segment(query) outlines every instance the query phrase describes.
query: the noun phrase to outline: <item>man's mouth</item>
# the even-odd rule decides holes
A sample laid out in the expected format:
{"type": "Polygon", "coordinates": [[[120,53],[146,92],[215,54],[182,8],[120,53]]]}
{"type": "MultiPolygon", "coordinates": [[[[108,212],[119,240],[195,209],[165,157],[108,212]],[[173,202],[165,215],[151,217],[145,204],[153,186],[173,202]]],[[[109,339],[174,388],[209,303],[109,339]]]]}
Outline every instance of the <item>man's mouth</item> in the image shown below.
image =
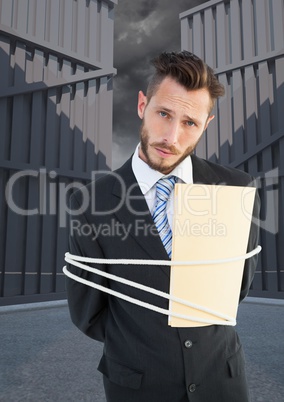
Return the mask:
{"type": "Polygon", "coordinates": [[[174,155],[176,154],[172,152],[167,149],[162,148],[158,147],[155,147],[155,149],[161,156],[165,157],[169,157],[174,155]]]}

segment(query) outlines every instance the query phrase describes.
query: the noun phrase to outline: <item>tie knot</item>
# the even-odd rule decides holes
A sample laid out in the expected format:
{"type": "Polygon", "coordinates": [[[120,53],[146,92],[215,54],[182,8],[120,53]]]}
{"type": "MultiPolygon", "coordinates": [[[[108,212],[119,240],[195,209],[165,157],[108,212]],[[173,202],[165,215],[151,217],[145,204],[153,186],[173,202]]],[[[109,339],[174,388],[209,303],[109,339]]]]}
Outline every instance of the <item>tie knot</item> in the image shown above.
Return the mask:
{"type": "Polygon", "coordinates": [[[156,186],[156,192],[157,198],[161,199],[159,200],[167,201],[172,191],[177,179],[177,177],[172,175],[173,176],[164,177],[157,181],[156,186]]]}

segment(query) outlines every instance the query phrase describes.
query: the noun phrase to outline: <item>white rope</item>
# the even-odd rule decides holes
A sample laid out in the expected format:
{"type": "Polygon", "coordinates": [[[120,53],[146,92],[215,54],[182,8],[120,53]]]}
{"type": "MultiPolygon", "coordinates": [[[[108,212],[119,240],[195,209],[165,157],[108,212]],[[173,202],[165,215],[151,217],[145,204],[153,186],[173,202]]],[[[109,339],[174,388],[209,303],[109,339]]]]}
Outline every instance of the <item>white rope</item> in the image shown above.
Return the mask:
{"type": "Polygon", "coordinates": [[[177,297],[168,294],[158,290],[120,277],[80,263],[80,261],[93,263],[116,264],[147,265],[196,265],[225,263],[250,258],[261,251],[261,247],[257,245],[257,248],[248,253],[243,256],[217,260],[193,261],[143,260],[111,259],[100,259],[73,255],[69,253],[65,253],[65,261],[68,263],[87,271],[141,290],[190,307],[210,314],[222,319],[226,321],[221,321],[216,319],[202,318],[176,313],[139,300],[115,291],[77,276],[68,271],[66,266],[63,267],[63,271],[65,275],[76,281],[124,300],[148,309],[171,317],[175,317],[197,322],[209,324],[234,326],[236,323],[236,319],[226,315],[177,297]]]}
{"type": "MultiPolygon", "coordinates": [[[[66,266],[64,266],[63,269],[64,274],[74,280],[83,284],[117,297],[131,303],[165,315],[172,316],[184,319],[198,322],[203,323],[215,324],[224,325],[232,325],[232,326],[236,325],[235,319],[230,317],[230,320],[226,321],[220,321],[200,318],[192,316],[184,315],[172,312],[170,310],[164,309],[148,303],[142,301],[112,290],[103,286],[97,284],[86,280],[75,275],[71,273],[67,270],[66,266]]],[[[201,311],[203,309],[200,307],[201,311]]]]}
{"type": "Polygon", "coordinates": [[[238,261],[248,259],[257,254],[261,251],[261,246],[257,246],[255,249],[241,256],[237,256],[223,259],[207,260],[200,260],[196,261],[188,260],[190,261],[157,260],[135,259],[114,259],[94,258],[86,257],[75,255],[68,253],[65,254],[65,257],[71,258],[72,260],[93,263],[105,264],[109,264],[114,265],[114,264],[127,265],[144,265],[167,266],[195,265],[206,265],[219,264],[238,261]]]}

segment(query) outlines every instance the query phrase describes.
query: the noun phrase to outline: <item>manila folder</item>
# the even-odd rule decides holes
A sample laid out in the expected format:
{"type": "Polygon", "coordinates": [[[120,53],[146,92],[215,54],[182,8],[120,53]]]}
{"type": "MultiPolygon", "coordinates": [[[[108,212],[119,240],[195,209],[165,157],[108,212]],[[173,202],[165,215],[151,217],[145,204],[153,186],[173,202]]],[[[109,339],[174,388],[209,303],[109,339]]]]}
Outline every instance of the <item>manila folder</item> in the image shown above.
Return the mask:
{"type": "MultiPolygon", "coordinates": [[[[233,262],[206,264],[208,260],[224,259],[246,255],[256,188],[250,187],[215,185],[187,184],[175,184],[173,228],[172,259],[170,282],[170,295],[174,296],[233,318],[236,318],[245,259],[233,262]],[[203,265],[174,265],[174,261],[205,261],[203,265]]],[[[209,323],[202,323],[192,320],[171,316],[171,313],[183,314],[194,318],[198,317],[216,320],[216,325],[225,322],[226,318],[218,318],[210,313],[201,311],[174,301],[170,301],[169,308],[170,312],[169,325],[176,327],[192,327],[210,325],[209,323]]]]}

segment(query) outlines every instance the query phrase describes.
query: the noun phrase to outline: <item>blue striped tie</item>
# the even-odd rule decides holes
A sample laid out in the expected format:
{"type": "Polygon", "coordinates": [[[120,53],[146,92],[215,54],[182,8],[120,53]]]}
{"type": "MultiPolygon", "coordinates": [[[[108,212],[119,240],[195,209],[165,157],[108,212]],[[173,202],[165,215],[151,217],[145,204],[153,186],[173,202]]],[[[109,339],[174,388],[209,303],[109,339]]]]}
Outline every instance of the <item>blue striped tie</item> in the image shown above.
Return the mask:
{"type": "Polygon", "coordinates": [[[177,178],[176,176],[168,176],[161,179],[157,181],[156,186],[156,204],[155,209],[153,215],[153,219],[164,246],[170,258],[171,257],[172,251],[172,232],[168,220],[166,210],[167,202],[176,182],[177,178]]]}

